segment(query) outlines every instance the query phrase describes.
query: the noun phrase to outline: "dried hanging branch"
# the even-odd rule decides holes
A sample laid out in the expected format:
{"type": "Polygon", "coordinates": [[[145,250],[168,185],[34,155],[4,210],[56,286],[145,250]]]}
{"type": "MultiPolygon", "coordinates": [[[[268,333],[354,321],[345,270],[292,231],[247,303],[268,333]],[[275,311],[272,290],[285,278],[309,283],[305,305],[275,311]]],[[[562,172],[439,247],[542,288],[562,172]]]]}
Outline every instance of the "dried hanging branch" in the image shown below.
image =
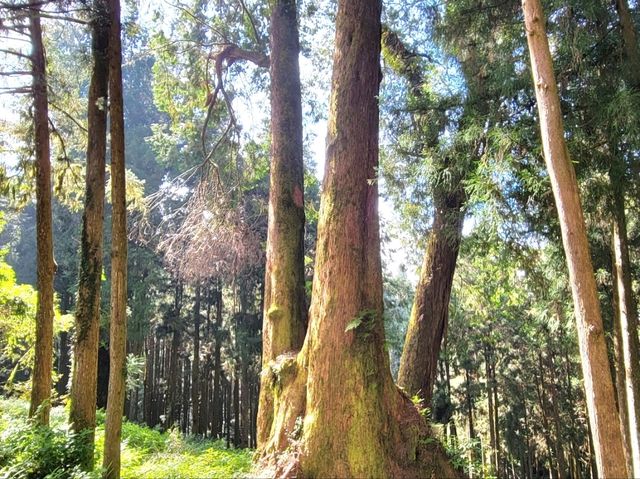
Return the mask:
{"type": "Polygon", "coordinates": [[[158,250],[164,254],[166,264],[177,276],[186,281],[198,281],[218,277],[226,278],[236,276],[240,271],[262,262],[262,254],[259,237],[239,206],[233,204],[229,196],[216,191],[218,187],[216,183],[211,181],[201,181],[193,195],[185,206],[186,215],[179,227],[171,233],[165,235],[158,245],[158,250]]]}

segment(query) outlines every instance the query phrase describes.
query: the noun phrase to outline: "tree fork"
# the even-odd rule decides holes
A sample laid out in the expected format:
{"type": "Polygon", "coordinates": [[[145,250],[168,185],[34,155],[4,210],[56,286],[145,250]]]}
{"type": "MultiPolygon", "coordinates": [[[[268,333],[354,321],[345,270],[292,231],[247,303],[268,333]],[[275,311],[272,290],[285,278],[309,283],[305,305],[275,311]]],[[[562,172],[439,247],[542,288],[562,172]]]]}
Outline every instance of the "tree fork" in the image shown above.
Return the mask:
{"type": "Polygon", "coordinates": [[[328,123],[327,158],[319,220],[316,263],[309,325],[302,351],[279,358],[279,367],[272,368],[274,392],[284,399],[272,424],[293,424],[286,447],[263,459],[275,476],[335,477],[457,477],[457,472],[449,465],[442,449],[425,440],[429,435],[428,427],[412,403],[393,383],[384,344],[382,285],[378,215],[378,188],[375,180],[378,161],[378,88],[381,77],[379,65],[381,27],[380,22],[381,2],[367,0],[339,0],[338,6],[330,114],[328,123]]]}

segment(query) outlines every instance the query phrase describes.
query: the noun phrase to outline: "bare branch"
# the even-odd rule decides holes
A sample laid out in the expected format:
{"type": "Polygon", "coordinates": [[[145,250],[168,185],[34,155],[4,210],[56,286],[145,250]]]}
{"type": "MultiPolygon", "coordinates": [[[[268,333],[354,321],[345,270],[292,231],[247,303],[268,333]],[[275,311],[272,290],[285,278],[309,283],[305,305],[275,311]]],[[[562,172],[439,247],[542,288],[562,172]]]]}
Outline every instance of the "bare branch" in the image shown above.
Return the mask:
{"type": "Polygon", "coordinates": [[[72,17],[61,15],[48,14],[48,13],[41,12],[40,17],[49,19],[54,20],[59,20],[66,21],[82,25],[88,25],[91,23],[90,22],[72,17]]]}
{"type": "Polygon", "coordinates": [[[253,31],[254,37],[259,46],[263,46],[263,43],[259,34],[257,30],[256,25],[254,19],[252,15],[249,11],[244,0],[239,0],[239,2],[244,13],[248,18],[253,31]]]}
{"type": "Polygon", "coordinates": [[[29,60],[30,62],[31,60],[31,56],[17,51],[6,49],[0,49],[0,53],[3,53],[12,55],[29,60]]]}
{"type": "Polygon", "coordinates": [[[88,131],[86,127],[85,127],[80,123],[69,113],[65,110],[60,107],[56,104],[50,101],[49,104],[51,107],[61,113],[69,119],[79,128],[85,133],[88,133],[88,131]]]}

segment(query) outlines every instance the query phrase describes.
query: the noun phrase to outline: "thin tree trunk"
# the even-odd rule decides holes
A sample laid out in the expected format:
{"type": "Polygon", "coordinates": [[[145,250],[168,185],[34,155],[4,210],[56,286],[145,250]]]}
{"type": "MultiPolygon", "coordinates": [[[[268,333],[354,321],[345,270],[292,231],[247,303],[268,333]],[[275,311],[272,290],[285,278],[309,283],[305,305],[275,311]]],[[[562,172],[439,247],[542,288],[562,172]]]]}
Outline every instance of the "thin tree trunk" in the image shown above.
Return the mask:
{"type": "Polygon", "coordinates": [[[589,417],[594,439],[596,461],[601,476],[621,478],[626,477],[626,469],[622,452],[623,444],[619,426],[612,380],[608,364],[608,358],[595,282],[576,177],[564,140],[564,132],[558,92],[545,27],[544,15],[540,0],[523,0],[523,6],[526,30],[539,113],[544,154],[552,185],[560,222],[572,289],[574,303],[589,417]]]}
{"type": "Polygon", "coordinates": [[[169,355],[168,382],[168,387],[167,396],[168,400],[167,423],[167,428],[173,427],[180,419],[179,414],[180,404],[179,383],[180,379],[179,374],[179,352],[181,340],[181,333],[178,325],[175,323],[171,343],[169,355]]]}
{"type": "MultiPolygon", "coordinates": [[[[262,355],[262,365],[265,370],[282,353],[301,350],[306,328],[306,316],[304,274],[304,226],[305,220],[303,190],[303,141],[301,95],[299,67],[299,47],[296,0],[271,0],[271,60],[270,64],[271,84],[271,164],[266,268],[264,288],[264,309],[262,355]]],[[[269,375],[263,374],[258,421],[258,444],[263,447],[269,439],[274,413],[279,408],[272,390],[266,383],[269,375]]]]}
{"type": "Polygon", "coordinates": [[[242,442],[240,424],[240,406],[239,383],[239,372],[234,370],[233,391],[233,414],[234,432],[233,436],[234,438],[233,442],[236,447],[241,446],[242,442]]]}
{"type": "Polygon", "coordinates": [[[613,313],[613,337],[614,353],[613,357],[615,368],[615,379],[617,398],[617,402],[624,448],[623,450],[628,476],[633,478],[633,462],[631,448],[631,442],[627,403],[625,377],[625,370],[622,333],[620,321],[620,309],[618,305],[619,297],[616,278],[618,274],[615,262],[615,249],[612,235],[612,257],[613,295],[612,299],[613,313]]]}
{"type": "Polygon", "coordinates": [[[56,390],[59,396],[62,396],[66,394],[68,389],[69,376],[70,372],[70,367],[69,363],[70,359],[69,334],[67,331],[61,331],[59,335],[59,351],[57,363],[57,371],[60,376],[56,385],[56,390]]]}
{"type": "Polygon", "coordinates": [[[105,186],[106,127],[109,65],[109,47],[110,21],[108,0],[95,0],[92,25],[92,45],[93,67],[88,99],[88,139],[86,173],[85,205],[82,224],[80,270],[76,311],[76,334],[72,383],[70,395],[70,422],[74,430],[83,434],[84,447],[80,463],[85,470],[93,469],[93,454],[95,434],[98,342],[99,336],[101,279],[102,274],[103,232],[105,186]]]}
{"type": "Polygon", "coordinates": [[[212,433],[214,438],[223,436],[223,417],[222,412],[223,406],[221,386],[222,367],[221,360],[222,324],[222,312],[223,308],[222,297],[222,292],[219,288],[216,294],[216,304],[215,335],[214,367],[213,382],[213,398],[212,405],[213,409],[212,414],[213,420],[212,433]]]}
{"type": "Polygon", "coordinates": [[[32,47],[31,61],[32,67],[32,82],[36,178],[37,303],[35,352],[29,415],[35,417],[39,424],[48,425],[51,405],[53,349],[53,318],[54,314],[53,285],[55,271],[53,251],[50,148],[48,119],[48,101],[46,64],[40,19],[40,3],[36,0],[30,0],[29,19],[29,29],[32,47]]]}
{"type": "Polygon", "coordinates": [[[201,293],[201,286],[198,284],[195,291],[194,320],[194,337],[193,341],[194,355],[192,365],[192,397],[191,401],[192,405],[192,434],[197,435],[201,433],[200,416],[200,399],[199,395],[200,391],[200,323],[201,293]]]}
{"type": "Polygon", "coordinates": [[[180,428],[183,434],[187,434],[191,423],[189,415],[190,409],[189,404],[191,395],[190,394],[192,385],[191,378],[191,363],[188,357],[181,359],[182,368],[181,395],[182,399],[180,403],[181,407],[181,413],[180,428]]]}
{"type": "Polygon", "coordinates": [[[493,403],[494,413],[493,415],[495,423],[495,462],[497,466],[496,475],[500,478],[501,472],[501,464],[500,441],[499,414],[499,410],[498,391],[495,369],[496,363],[493,359],[491,366],[491,375],[493,394],[493,403]]]}
{"type": "Polygon", "coordinates": [[[622,172],[624,168],[621,161],[617,161],[617,166],[611,174],[613,201],[613,229],[612,238],[614,258],[614,279],[616,283],[614,291],[617,296],[616,306],[618,310],[614,315],[614,319],[619,321],[620,336],[623,362],[621,369],[616,368],[616,374],[623,377],[622,383],[625,389],[624,396],[626,403],[622,402],[618,404],[621,414],[625,415],[628,422],[628,433],[633,471],[633,477],[640,477],[640,347],[638,339],[638,318],[637,307],[633,293],[631,281],[631,265],[629,254],[626,216],[624,202],[624,186],[625,180],[622,172]],[[626,414],[621,411],[626,407],[626,414]]]}
{"type": "Polygon", "coordinates": [[[127,292],[127,227],[125,161],[125,132],[123,102],[120,0],[110,0],[111,28],[110,45],[110,67],[109,76],[111,156],[112,239],[111,244],[111,320],[110,324],[109,357],[110,368],[106,414],[103,465],[105,472],[103,477],[110,479],[120,479],[120,447],[122,431],[122,420],[126,390],[127,292]]]}
{"type": "Polygon", "coordinates": [[[497,475],[498,465],[496,461],[496,425],[497,419],[494,415],[495,411],[493,401],[493,390],[491,368],[491,354],[487,346],[485,349],[485,362],[486,384],[486,389],[488,401],[488,415],[490,439],[490,464],[492,465],[493,473],[497,475]]]}

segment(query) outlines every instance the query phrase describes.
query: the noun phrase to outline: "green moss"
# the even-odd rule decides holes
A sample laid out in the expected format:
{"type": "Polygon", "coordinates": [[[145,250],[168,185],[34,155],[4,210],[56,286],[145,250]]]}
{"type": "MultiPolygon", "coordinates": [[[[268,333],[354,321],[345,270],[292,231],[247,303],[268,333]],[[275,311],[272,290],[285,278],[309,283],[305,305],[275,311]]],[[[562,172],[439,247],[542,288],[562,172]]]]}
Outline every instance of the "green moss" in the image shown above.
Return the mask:
{"type": "Polygon", "coordinates": [[[274,304],[272,304],[269,309],[267,313],[267,315],[270,321],[276,321],[283,317],[284,315],[283,309],[274,304]]]}
{"type": "Polygon", "coordinates": [[[288,354],[283,354],[277,357],[276,360],[269,364],[269,369],[271,380],[271,385],[275,392],[280,391],[284,385],[286,385],[295,374],[297,370],[296,354],[286,353],[288,354]]]}

